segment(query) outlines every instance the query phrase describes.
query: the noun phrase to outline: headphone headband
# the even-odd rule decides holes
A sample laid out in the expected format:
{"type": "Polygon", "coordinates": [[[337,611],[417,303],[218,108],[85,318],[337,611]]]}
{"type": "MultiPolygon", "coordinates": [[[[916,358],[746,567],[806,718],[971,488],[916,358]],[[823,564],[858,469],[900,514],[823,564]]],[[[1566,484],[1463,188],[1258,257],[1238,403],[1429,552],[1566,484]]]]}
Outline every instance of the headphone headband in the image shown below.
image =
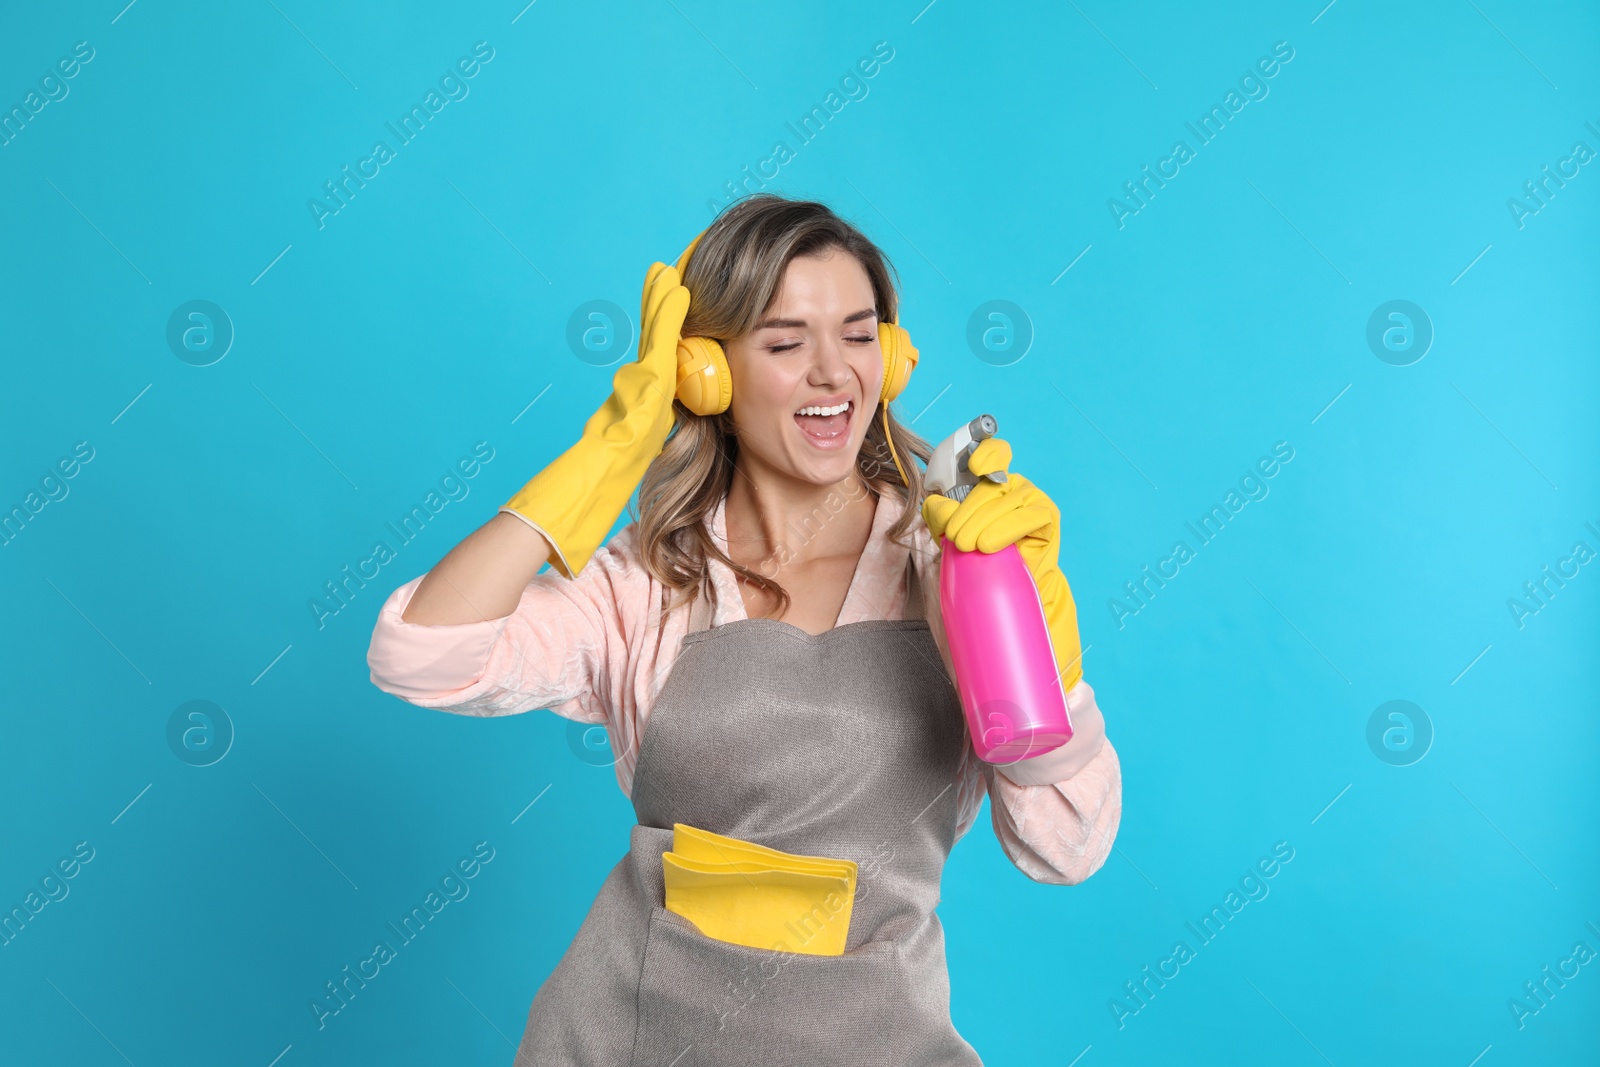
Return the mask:
{"type": "Polygon", "coordinates": [[[681,283],[682,278],[692,254],[701,239],[707,231],[703,229],[689,244],[683,251],[676,263],[676,268],[679,274],[681,283]]]}
{"type": "MultiPolygon", "coordinates": [[[[725,352],[716,340],[703,337],[684,337],[678,344],[677,399],[697,415],[714,415],[726,410],[731,403],[732,383],[725,352]]],[[[919,354],[906,331],[898,325],[898,314],[894,322],[879,322],[878,335],[883,355],[884,376],[879,398],[883,405],[885,430],[892,457],[904,478],[888,429],[888,405],[904,388],[919,359],[919,354]]],[[[709,228],[700,231],[682,252],[676,264],[680,282],[694,251],[709,228]]]]}

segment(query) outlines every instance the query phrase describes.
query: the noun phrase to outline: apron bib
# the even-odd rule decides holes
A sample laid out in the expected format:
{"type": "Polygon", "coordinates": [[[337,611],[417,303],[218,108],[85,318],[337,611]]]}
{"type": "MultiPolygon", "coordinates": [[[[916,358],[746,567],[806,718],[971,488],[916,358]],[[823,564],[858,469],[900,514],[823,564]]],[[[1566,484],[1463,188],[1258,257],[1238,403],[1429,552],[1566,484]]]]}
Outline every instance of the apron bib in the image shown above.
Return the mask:
{"type": "MultiPolygon", "coordinates": [[[[519,1067],[811,1067],[832,1063],[982,1067],[977,1054],[952,1026],[942,925],[935,913],[942,870],[955,838],[957,773],[967,740],[962,710],[923,612],[914,566],[908,566],[907,618],[846,623],[816,636],[776,619],[744,619],[688,633],[644,729],[631,795],[637,818],[627,853],[609,873],[571,945],[534,999],[516,1061],[519,1067]],[[675,821],[789,852],[855,860],[860,870],[844,955],[816,956],[734,945],[704,935],[690,921],[665,908],[661,854],[671,848],[675,821]]],[[[692,616],[710,617],[701,597],[692,616]]]]}

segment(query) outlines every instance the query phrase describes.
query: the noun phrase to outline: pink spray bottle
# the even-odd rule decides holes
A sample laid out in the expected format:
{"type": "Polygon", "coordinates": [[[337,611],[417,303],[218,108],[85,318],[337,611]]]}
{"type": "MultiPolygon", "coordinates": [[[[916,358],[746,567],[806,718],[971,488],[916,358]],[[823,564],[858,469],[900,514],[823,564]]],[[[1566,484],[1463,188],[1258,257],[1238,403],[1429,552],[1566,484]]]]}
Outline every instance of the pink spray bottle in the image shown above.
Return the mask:
{"type": "MultiPolygon", "coordinates": [[[[1043,607],[1027,565],[1014,544],[994,553],[959,550],[941,536],[940,607],[958,689],[976,754],[985,762],[1007,764],[1049,752],[1070,741],[1073,731],[1043,607]]],[[[962,502],[979,481],[966,467],[974,446],[997,433],[997,420],[985,413],[956,431],[936,448],[927,464],[926,489],[962,502]]],[[[1006,481],[1004,471],[984,476],[1000,484],[1006,481]]]]}

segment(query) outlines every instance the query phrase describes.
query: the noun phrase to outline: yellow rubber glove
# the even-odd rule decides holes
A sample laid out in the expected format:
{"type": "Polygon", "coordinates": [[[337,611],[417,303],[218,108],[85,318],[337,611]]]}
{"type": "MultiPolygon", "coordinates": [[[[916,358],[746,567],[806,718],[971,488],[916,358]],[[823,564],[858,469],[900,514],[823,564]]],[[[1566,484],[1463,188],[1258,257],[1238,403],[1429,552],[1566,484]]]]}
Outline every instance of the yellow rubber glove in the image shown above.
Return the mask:
{"type": "MultiPolygon", "coordinates": [[[[997,552],[1009,545],[1016,544],[1040,594],[1064,691],[1070,692],[1082,676],[1082,654],[1074,601],[1068,582],[1059,567],[1060,511],[1045,493],[1019,474],[1009,473],[1004,484],[981,480],[960,503],[940,494],[928,494],[922,506],[924,520],[936,542],[943,535],[961,551],[997,552]]],[[[968,461],[969,470],[980,477],[995,471],[1005,471],[1013,457],[1008,442],[993,436],[977,444],[968,461]]]]}
{"type": "Polygon", "coordinates": [[[817,955],[840,955],[844,953],[855,893],[857,866],[853,861],[792,854],[675,823],[673,849],[662,854],[666,909],[687,918],[706,936],[749,947],[817,955]]]}
{"type": "Polygon", "coordinates": [[[598,549],[668,437],[674,421],[673,399],[677,388],[677,347],[690,301],[689,291],[680,283],[680,269],[657,261],[647,271],[641,302],[639,357],[615,372],[611,397],[588,419],[579,441],[536,475],[499,510],[517,515],[536,529],[553,545],[552,568],[568,579],[575,577],[598,549]]]}

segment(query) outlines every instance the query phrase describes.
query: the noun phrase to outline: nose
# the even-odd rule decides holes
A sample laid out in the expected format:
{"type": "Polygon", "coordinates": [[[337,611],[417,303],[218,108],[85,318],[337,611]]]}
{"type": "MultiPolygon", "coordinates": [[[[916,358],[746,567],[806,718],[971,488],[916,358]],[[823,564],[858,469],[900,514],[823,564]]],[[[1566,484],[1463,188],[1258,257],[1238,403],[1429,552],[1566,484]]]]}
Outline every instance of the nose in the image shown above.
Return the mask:
{"type": "Polygon", "coordinates": [[[850,381],[852,369],[846,357],[844,342],[835,336],[822,340],[816,347],[816,359],[813,366],[812,383],[817,386],[841,389],[850,381]]]}

